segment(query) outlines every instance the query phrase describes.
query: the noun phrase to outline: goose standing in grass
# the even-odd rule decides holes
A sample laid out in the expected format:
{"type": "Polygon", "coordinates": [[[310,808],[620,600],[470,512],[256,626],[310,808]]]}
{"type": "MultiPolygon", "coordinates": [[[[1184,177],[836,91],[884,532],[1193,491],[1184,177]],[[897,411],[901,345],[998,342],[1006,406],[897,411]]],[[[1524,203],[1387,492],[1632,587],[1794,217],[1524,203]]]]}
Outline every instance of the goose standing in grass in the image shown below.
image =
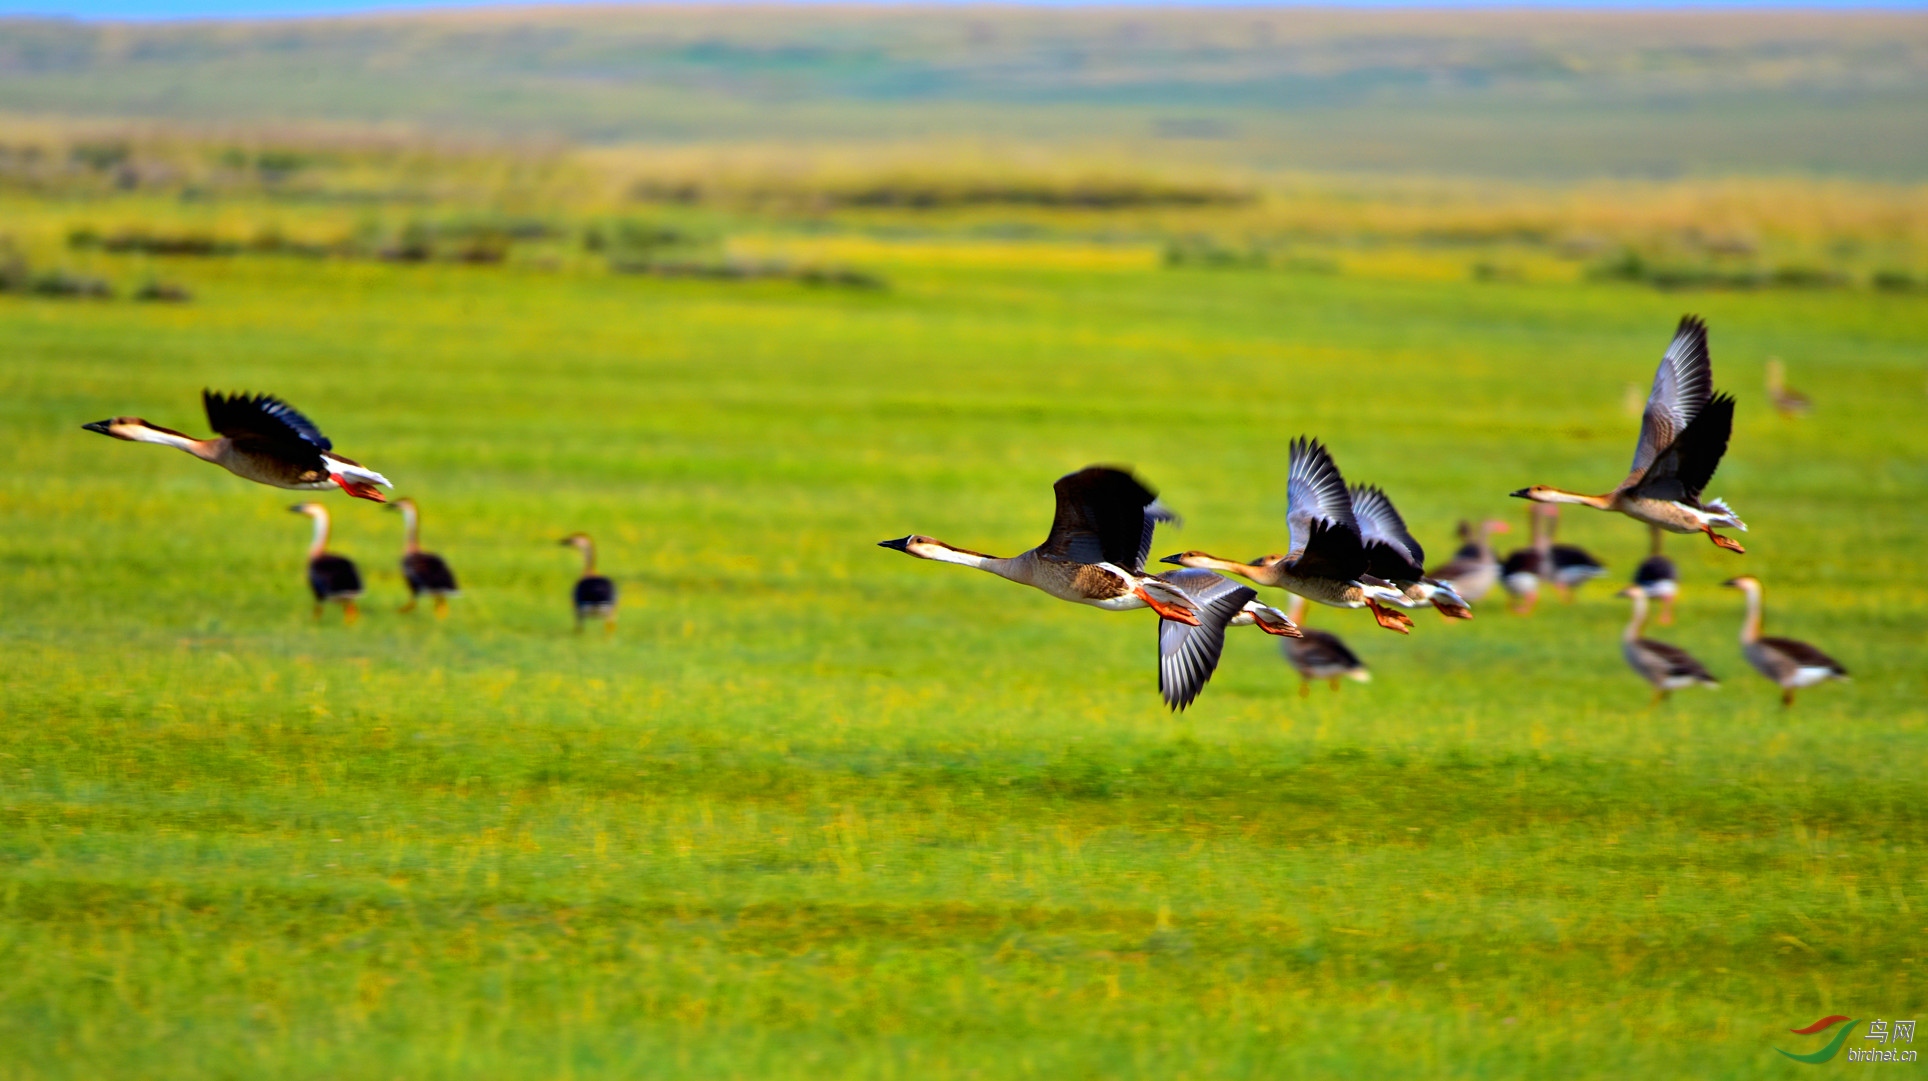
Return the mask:
{"type": "Polygon", "coordinates": [[[1265,557],[1253,563],[1242,563],[1195,550],[1164,557],[1163,562],[1236,574],[1261,585],[1282,588],[1313,601],[1339,608],[1370,608],[1380,626],[1404,634],[1412,627],[1412,619],[1383,605],[1400,603],[1404,595],[1393,584],[1368,573],[1369,557],[1345,482],[1326,449],[1316,441],[1302,438],[1291,443],[1287,486],[1290,551],[1282,557],[1265,557]]]}
{"type": "Polygon", "coordinates": [[[1547,521],[1548,556],[1550,560],[1552,581],[1565,603],[1572,603],[1576,588],[1607,573],[1605,565],[1588,551],[1575,545],[1555,543],[1558,525],[1557,505],[1549,504],[1545,508],[1550,511],[1547,521]]]}
{"type": "Polygon", "coordinates": [[[593,540],[586,533],[576,532],[558,542],[561,546],[574,547],[582,554],[584,560],[583,571],[572,591],[576,631],[580,633],[586,620],[602,620],[606,634],[614,631],[618,600],[616,584],[610,579],[596,573],[596,552],[593,540]]]}
{"type": "Polygon", "coordinates": [[[1209,570],[1181,568],[1155,576],[1195,601],[1200,621],[1196,625],[1163,618],[1159,621],[1159,682],[1161,695],[1174,713],[1185,709],[1195,700],[1215,671],[1222,653],[1226,627],[1254,624],[1267,633],[1289,638],[1299,637],[1300,630],[1284,613],[1258,602],[1255,590],[1209,570]]]}
{"type": "Polygon", "coordinates": [[[150,423],[138,417],[116,417],[83,425],[84,429],[122,440],[170,445],[248,480],[289,490],[324,490],[333,485],[358,498],[386,502],[377,486],[392,486],[385,477],[333,452],[331,441],[308,419],[285,402],[271,396],[224,395],[203,390],[203,403],[209,424],[220,436],[203,441],[150,423]]]}
{"type": "Polygon", "coordinates": [[[306,502],[289,507],[291,512],[305,514],[313,520],[313,535],[307,558],[307,578],[315,600],[314,615],[319,620],[328,601],[342,604],[344,622],[352,624],[358,619],[359,611],[356,602],[363,592],[363,582],[356,566],[349,558],[326,552],[330,531],[330,516],[326,508],[318,503],[306,502]]]}
{"type": "Polygon", "coordinates": [[[1456,593],[1469,604],[1479,602],[1499,582],[1501,564],[1491,545],[1491,534],[1509,532],[1509,526],[1501,520],[1485,520],[1476,528],[1468,523],[1460,522],[1458,534],[1462,543],[1451,560],[1430,572],[1431,577],[1452,586],[1456,593]]]}
{"type": "Polygon", "coordinates": [[[1664,532],[1657,527],[1651,527],[1652,541],[1650,555],[1637,566],[1631,585],[1641,590],[1649,599],[1660,602],[1660,611],[1657,621],[1662,625],[1671,625],[1674,620],[1674,606],[1678,588],[1678,574],[1674,562],[1662,553],[1664,532]]]}
{"type": "Polygon", "coordinates": [[[1677,534],[1703,533],[1716,545],[1741,554],[1746,550],[1736,541],[1714,531],[1718,528],[1748,528],[1722,500],[1700,498],[1724,454],[1732,428],[1734,399],[1714,392],[1705,325],[1698,317],[1684,316],[1658,369],[1646,406],[1631,472],[1614,491],[1593,496],[1537,484],[1510,494],[1541,503],[1577,504],[1620,513],[1677,534]]]}
{"type": "Polygon", "coordinates": [[[1370,681],[1371,675],[1366,665],[1335,634],[1302,626],[1306,602],[1303,597],[1294,596],[1286,613],[1287,618],[1300,625],[1301,636],[1281,643],[1282,655],[1301,678],[1300,697],[1307,696],[1311,680],[1327,680],[1335,693],[1339,690],[1341,678],[1363,683],[1370,681]]]}
{"type": "Polygon", "coordinates": [[[1784,368],[1779,358],[1769,358],[1766,367],[1766,386],[1771,402],[1782,416],[1798,416],[1807,414],[1812,408],[1812,403],[1808,396],[1786,386],[1784,368]]]}
{"type": "Polygon", "coordinates": [[[1398,604],[1406,608],[1434,607],[1444,618],[1472,619],[1471,606],[1449,583],[1427,575],[1423,569],[1424,550],[1409,530],[1388,496],[1374,485],[1352,485],[1349,490],[1351,504],[1367,552],[1369,573],[1390,583],[1402,592],[1398,604]]]}
{"type": "Polygon", "coordinates": [[[1541,584],[1553,576],[1551,535],[1548,526],[1553,508],[1546,505],[1537,505],[1529,508],[1529,546],[1509,553],[1500,566],[1500,582],[1511,600],[1510,610],[1519,615],[1531,615],[1536,608],[1541,584]]]}
{"type": "Polygon", "coordinates": [[[1178,587],[1144,572],[1156,522],[1175,520],[1149,488],[1123,469],[1093,465],[1055,481],[1056,508],[1051,529],[1043,543],[1014,557],[996,557],[960,548],[917,533],[878,544],[914,557],[976,568],[1037,589],[1059,599],[1112,611],[1150,607],[1165,619],[1196,627],[1201,623],[1197,604],[1178,587]]]}
{"type": "Polygon", "coordinates": [[[1623,633],[1623,653],[1630,667],[1656,688],[1653,703],[1658,706],[1672,691],[1698,685],[1718,688],[1719,682],[1695,658],[1677,646],[1641,637],[1648,610],[1647,595],[1638,588],[1630,586],[1615,595],[1632,600],[1633,609],[1630,621],[1623,633]]]}
{"type": "Polygon", "coordinates": [[[1810,644],[1792,639],[1762,636],[1763,612],[1763,585],[1753,576],[1742,576],[1723,582],[1724,586],[1741,590],[1746,594],[1747,607],[1740,635],[1743,656],[1756,670],[1783,689],[1783,706],[1792,706],[1796,690],[1833,680],[1847,680],[1850,674],[1840,663],[1810,644]]]}
{"type": "Polygon", "coordinates": [[[410,591],[410,600],[399,611],[411,613],[417,606],[420,598],[424,593],[432,598],[436,618],[446,617],[448,597],[459,595],[459,587],[451,568],[441,556],[421,550],[419,542],[419,513],[416,503],[410,498],[401,498],[390,504],[391,509],[400,511],[404,517],[405,531],[405,549],[399,564],[410,591]]]}

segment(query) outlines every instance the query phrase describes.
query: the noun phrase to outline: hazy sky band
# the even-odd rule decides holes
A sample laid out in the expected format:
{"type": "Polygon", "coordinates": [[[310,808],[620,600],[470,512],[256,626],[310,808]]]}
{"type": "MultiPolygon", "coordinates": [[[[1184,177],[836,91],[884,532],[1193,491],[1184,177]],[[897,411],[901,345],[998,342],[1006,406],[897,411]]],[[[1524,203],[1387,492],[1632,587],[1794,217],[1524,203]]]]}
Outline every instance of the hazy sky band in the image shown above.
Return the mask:
{"type": "MultiPolygon", "coordinates": [[[[0,0],[0,16],[40,15],[104,21],[317,16],[390,11],[493,7],[570,6],[567,1],[526,0],[501,5],[480,5],[464,0],[177,0],[0,0]]],[[[1274,7],[1306,6],[1352,8],[1524,8],[1581,10],[1663,10],[1771,8],[1781,10],[1928,10],[1928,0],[1701,0],[1689,4],[1659,0],[1528,0],[1506,3],[1469,3],[1464,0],[1333,0],[1315,5],[1276,4],[1260,0],[1076,0],[1029,0],[1021,6],[1058,7],[1113,6],[1152,7],[1274,7]]],[[[965,5],[975,0],[918,0],[917,4],[881,3],[876,6],[965,5]]]]}

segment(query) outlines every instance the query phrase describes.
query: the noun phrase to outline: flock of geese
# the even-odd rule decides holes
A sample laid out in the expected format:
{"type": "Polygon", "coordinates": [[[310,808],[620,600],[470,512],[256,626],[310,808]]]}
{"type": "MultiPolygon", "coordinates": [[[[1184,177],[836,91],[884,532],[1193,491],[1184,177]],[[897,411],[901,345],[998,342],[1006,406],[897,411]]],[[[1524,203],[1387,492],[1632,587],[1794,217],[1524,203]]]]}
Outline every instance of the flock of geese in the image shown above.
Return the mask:
{"type": "MultiPolygon", "coordinates": [[[[1650,600],[1662,603],[1661,623],[1671,623],[1678,573],[1660,549],[1663,534],[1699,534],[1735,554],[1746,549],[1719,530],[1748,528],[1725,502],[1701,497],[1728,446],[1735,399],[1715,392],[1704,322],[1684,317],[1658,368],[1644,412],[1631,471],[1616,487],[1598,495],[1535,484],[1510,494],[1531,501],[1531,546],[1500,560],[1490,538],[1508,527],[1498,520],[1460,528],[1462,545],[1450,561],[1428,572],[1424,552],[1385,491],[1373,485],[1347,484],[1328,449],[1316,439],[1298,438],[1289,447],[1286,551],[1241,562],[1193,549],[1161,558],[1175,568],[1154,574],[1148,567],[1156,526],[1177,520],[1145,483],[1124,468],[1095,465],[1058,479],[1053,525],[1042,544],[1012,557],[996,557],[916,534],[879,543],[913,557],[977,568],[1070,602],[1115,611],[1149,608],[1158,615],[1159,688],[1167,705],[1180,711],[1196,700],[1219,665],[1226,629],[1248,625],[1279,638],[1306,694],[1311,680],[1369,679],[1367,669],[1336,635],[1303,626],[1307,600],[1340,609],[1368,609],[1379,627],[1406,635],[1414,623],[1403,611],[1430,607],[1450,621],[1472,619],[1473,605],[1499,584],[1530,614],[1543,582],[1566,594],[1605,569],[1582,549],[1553,543],[1559,504],[1574,504],[1620,514],[1650,526],[1652,552],[1621,595],[1633,601],[1622,649],[1631,668],[1654,686],[1656,704],[1674,690],[1717,683],[1704,666],[1679,647],[1642,636],[1650,600]],[[1261,602],[1256,586],[1285,590],[1291,598],[1286,611],[1261,602]]],[[[352,497],[385,503],[386,477],[338,454],[312,421],[278,398],[202,392],[213,439],[196,439],[135,417],[117,417],[83,426],[116,439],[172,446],[251,481],[294,491],[339,488],[352,497]]],[[[1746,660],[1782,688],[1785,705],[1799,689],[1848,676],[1844,667],[1808,643],[1762,635],[1762,583],[1746,575],[1724,582],[1748,598],[1740,639],[1746,660]]],[[[352,623],[364,585],[354,562],[328,551],[330,516],[319,502],[291,507],[315,522],[306,568],[318,618],[327,602],[338,602],[352,623]]],[[[406,526],[401,570],[410,590],[409,611],[426,595],[440,617],[459,587],[448,562],[419,546],[419,509],[411,499],[397,499],[406,526]]],[[[578,632],[587,620],[615,625],[616,584],[596,572],[594,543],[578,532],[559,542],[581,552],[584,569],[571,594],[578,632]]],[[[1777,407],[1807,400],[1783,389],[1776,370],[1771,388],[1777,407]]]]}
{"type": "MultiPolygon", "coordinates": [[[[311,491],[338,487],[352,497],[385,504],[404,515],[405,537],[400,567],[411,597],[399,611],[412,612],[424,596],[430,598],[437,618],[446,616],[448,598],[460,594],[454,571],[440,555],[422,550],[419,540],[420,512],[414,500],[405,497],[389,502],[379,489],[393,485],[382,475],[334,452],[332,442],[305,416],[280,399],[265,395],[225,395],[203,390],[203,407],[216,438],[197,439],[136,417],[122,416],[83,425],[84,429],[120,440],[169,445],[251,481],[283,489],[311,491]]],[[[356,622],[364,586],[359,568],[347,557],[327,551],[332,519],[325,505],[305,501],[289,508],[313,520],[313,532],[307,558],[307,580],[314,598],[314,616],[320,618],[327,603],[340,604],[346,622],[356,622]]],[[[602,620],[606,631],[613,630],[617,604],[616,584],[595,572],[595,548],[588,535],[576,532],[559,543],[580,550],[585,566],[571,593],[578,632],[586,620],[602,620]]]]}

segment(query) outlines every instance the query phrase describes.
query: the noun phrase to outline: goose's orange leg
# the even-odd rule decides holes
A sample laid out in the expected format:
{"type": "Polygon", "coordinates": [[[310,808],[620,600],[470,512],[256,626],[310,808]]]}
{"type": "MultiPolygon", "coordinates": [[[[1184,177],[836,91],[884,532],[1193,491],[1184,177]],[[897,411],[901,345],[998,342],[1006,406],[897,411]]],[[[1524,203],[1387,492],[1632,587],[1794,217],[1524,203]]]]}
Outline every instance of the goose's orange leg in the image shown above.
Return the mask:
{"type": "Polygon", "coordinates": [[[330,479],[344,490],[348,495],[381,503],[388,502],[376,485],[348,480],[343,475],[336,473],[330,473],[330,479]]]}
{"type": "Polygon", "coordinates": [[[1710,539],[1717,546],[1734,552],[1738,554],[1745,554],[1746,549],[1738,542],[1729,537],[1714,532],[1711,526],[1704,526],[1703,531],[1710,539]]]}
{"type": "Polygon", "coordinates": [[[1200,625],[1196,613],[1186,608],[1156,599],[1141,586],[1134,590],[1135,594],[1163,618],[1193,626],[1200,625]]]}
{"type": "Polygon", "coordinates": [[[1401,613],[1387,609],[1368,598],[1366,604],[1372,611],[1379,625],[1383,628],[1395,631],[1402,634],[1408,634],[1412,625],[1412,620],[1401,613]]]}

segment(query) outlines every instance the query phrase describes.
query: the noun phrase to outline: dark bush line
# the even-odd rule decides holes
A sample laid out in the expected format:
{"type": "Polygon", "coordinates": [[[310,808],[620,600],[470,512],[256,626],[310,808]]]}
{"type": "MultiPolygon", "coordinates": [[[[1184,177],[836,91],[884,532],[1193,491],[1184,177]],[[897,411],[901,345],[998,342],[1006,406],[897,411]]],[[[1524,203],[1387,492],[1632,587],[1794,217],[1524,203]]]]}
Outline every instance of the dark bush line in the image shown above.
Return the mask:
{"type": "Polygon", "coordinates": [[[708,188],[698,184],[643,181],[631,186],[629,195],[635,201],[689,205],[732,202],[769,203],[801,203],[827,208],[865,208],[927,210],[992,206],[1106,210],[1169,207],[1240,206],[1256,201],[1252,192],[1216,187],[1094,182],[1059,185],[1041,184],[965,184],[957,185],[910,183],[880,184],[843,190],[754,188],[743,190],[708,188]]]}
{"type": "Polygon", "coordinates": [[[1586,275],[1590,280],[1644,283],[1661,290],[1704,289],[1753,290],[1772,288],[1795,289],[1831,288],[1852,285],[1852,280],[1845,272],[1795,265],[1770,269],[1756,268],[1723,269],[1707,266],[1656,264],[1634,251],[1628,250],[1589,268],[1586,275]]]}
{"type": "Polygon", "coordinates": [[[611,258],[608,266],[613,273],[645,275],[662,278],[680,278],[723,281],[787,280],[810,286],[879,290],[887,288],[887,281],[875,275],[847,268],[810,266],[796,267],[776,262],[756,262],[736,260],[653,259],[611,258]]]}
{"type": "MultiPolygon", "coordinates": [[[[0,294],[79,299],[112,299],[115,293],[110,283],[103,278],[78,274],[62,269],[35,271],[20,257],[0,258],[0,294]]],[[[191,301],[191,293],[179,284],[149,279],[129,296],[138,301],[181,303],[191,301]]]]}

